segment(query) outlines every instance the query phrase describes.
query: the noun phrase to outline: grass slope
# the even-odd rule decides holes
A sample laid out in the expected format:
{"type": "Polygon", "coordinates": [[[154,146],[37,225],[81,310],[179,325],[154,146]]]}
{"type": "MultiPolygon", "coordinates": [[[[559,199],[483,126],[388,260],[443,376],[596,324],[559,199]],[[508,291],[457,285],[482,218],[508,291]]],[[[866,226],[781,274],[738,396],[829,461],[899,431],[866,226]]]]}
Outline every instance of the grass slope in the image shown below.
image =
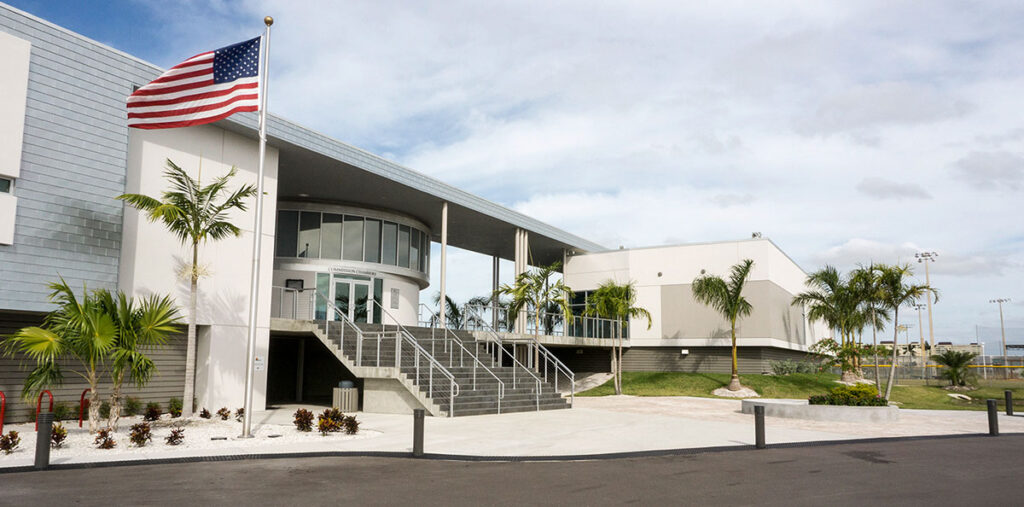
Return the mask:
{"type": "MultiPolygon", "coordinates": [[[[1024,380],[980,381],[980,389],[964,393],[975,399],[970,402],[958,400],[948,396],[949,392],[938,386],[914,385],[894,385],[892,400],[904,408],[925,409],[985,410],[985,398],[995,398],[1003,406],[1004,390],[1008,389],[1014,392],[1014,405],[1024,412],[1024,380]]],[[[716,398],[710,393],[715,389],[726,386],[729,380],[729,374],[666,372],[623,372],[623,391],[625,395],[642,396],[686,396],[716,398]]],[[[753,389],[763,398],[785,398],[804,399],[811,395],[824,393],[836,386],[837,375],[823,373],[819,374],[796,374],[784,376],[754,375],[740,375],[741,384],[753,389]]],[[[585,392],[577,393],[577,396],[605,396],[614,394],[613,382],[609,381],[585,392]]]]}

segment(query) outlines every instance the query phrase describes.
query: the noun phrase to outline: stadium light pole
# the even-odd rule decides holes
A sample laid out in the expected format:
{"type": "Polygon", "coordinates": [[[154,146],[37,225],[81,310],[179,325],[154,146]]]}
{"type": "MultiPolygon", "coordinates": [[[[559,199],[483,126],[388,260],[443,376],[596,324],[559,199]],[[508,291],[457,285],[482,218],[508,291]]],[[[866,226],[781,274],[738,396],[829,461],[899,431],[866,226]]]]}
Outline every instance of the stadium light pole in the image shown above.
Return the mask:
{"type": "Polygon", "coordinates": [[[923,331],[922,310],[927,306],[923,304],[917,303],[912,306],[917,310],[919,318],[920,353],[922,358],[922,378],[927,379],[927,357],[925,349],[925,344],[923,331]]]}
{"type": "Polygon", "coordinates": [[[1000,321],[1002,344],[1002,352],[1004,363],[1004,370],[1008,379],[1009,377],[1009,370],[1007,361],[1008,360],[1005,333],[1005,329],[1002,306],[1003,302],[1010,302],[1010,298],[991,299],[989,302],[998,304],[1000,316],[1000,321]]]}
{"type": "MultiPolygon", "coordinates": [[[[925,265],[926,275],[926,283],[928,287],[931,287],[930,280],[929,263],[934,262],[939,255],[935,252],[920,252],[915,254],[918,263],[922,263],[925,265]]],[[[935,341],[933,324],[932,303],[932,291],[927,291],[926,295],[929,320],[929,343],[934,351],[935,341]]]]}

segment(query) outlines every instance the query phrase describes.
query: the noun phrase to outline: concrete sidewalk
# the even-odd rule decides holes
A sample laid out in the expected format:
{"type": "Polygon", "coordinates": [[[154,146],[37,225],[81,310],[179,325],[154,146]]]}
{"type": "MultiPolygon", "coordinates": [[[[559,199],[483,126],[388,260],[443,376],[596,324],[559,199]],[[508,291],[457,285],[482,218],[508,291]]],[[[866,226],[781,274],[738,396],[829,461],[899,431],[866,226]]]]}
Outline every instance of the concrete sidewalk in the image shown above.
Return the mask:
{"type": "MultiPolygon", "coordinates": [[[[483,456],[540,456],[585,455],[673,449],[754,445],[753,417],[739,412],[741,401],[701,398],[612,396],[597,398],[577,398],[575,409],[452,418],[427,418],[425,428],[425,453],[483,456]]],[[[348,440],[312,435],[300,441],[277,441],[273,439],[244,440],[232,438],[214,447],[183,449],[155,446],[128,455],[97,452],[86,455],[56,457],[51,463],[73,463],[232,455],[275,454],[326,451],[357,452],[412,452],[412,416],[359,413],[361,438],[348,440]]],[[[827,422],[766,418],[768,444],[922,435],[987,433],[986,412],[902,410],[899,423],[889,424],[827,422]]],[[[293,432],[292,417],[295,406],[254,413],[256,433],[293,432]]],[[[33,455],[24,452],[19,456],[0,456],[0,468],[31,465],[33,455]]],[[[1000,417],[1001,432],[1024,432],[1024,417],[1008,417],[1004,415],[1000,417]]],[[[34,439],[34,434],[26,432],[23,439],[34,439]]]]}

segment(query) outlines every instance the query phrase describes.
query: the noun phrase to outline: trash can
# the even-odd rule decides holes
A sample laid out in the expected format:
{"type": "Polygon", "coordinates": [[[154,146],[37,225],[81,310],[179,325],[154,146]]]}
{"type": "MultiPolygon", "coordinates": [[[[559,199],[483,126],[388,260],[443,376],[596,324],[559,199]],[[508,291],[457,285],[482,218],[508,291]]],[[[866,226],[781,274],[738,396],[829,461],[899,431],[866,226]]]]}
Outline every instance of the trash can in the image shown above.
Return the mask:
{"type": "Polygon", "coordinates": [[[353,413],[358,411],[358,389],[354,387],[339,387],[333,389],[333,401],[332,406],[339,409],[344,413],[353,413]]]}

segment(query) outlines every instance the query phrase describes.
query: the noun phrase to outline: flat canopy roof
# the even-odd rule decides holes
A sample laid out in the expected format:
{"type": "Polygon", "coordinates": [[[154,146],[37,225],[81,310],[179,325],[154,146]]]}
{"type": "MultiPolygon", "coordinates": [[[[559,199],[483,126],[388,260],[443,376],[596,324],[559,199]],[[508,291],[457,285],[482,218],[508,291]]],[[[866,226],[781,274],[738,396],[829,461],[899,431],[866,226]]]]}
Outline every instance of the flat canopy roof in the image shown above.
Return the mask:
{"type": "MultiPolygon", "coordinates": [[[[562,260],[563,250],[579,253],[605,251],[607,248],[392,162],[268,113],[268,144],[279,150],[278,198],[282,200],[323,201],[338,202],[404,213],[422,221],[431,228],[433,241],[440,241],[442,202],[448,202],[448,244],[455,247],[514,260],[514,229],[519,228],[529,231],[531,265],[543,265],[562,260]]],[[[258,118],[252,113],[236,115],[216,125],[249,137],[256,137],[258,118]]]]}

